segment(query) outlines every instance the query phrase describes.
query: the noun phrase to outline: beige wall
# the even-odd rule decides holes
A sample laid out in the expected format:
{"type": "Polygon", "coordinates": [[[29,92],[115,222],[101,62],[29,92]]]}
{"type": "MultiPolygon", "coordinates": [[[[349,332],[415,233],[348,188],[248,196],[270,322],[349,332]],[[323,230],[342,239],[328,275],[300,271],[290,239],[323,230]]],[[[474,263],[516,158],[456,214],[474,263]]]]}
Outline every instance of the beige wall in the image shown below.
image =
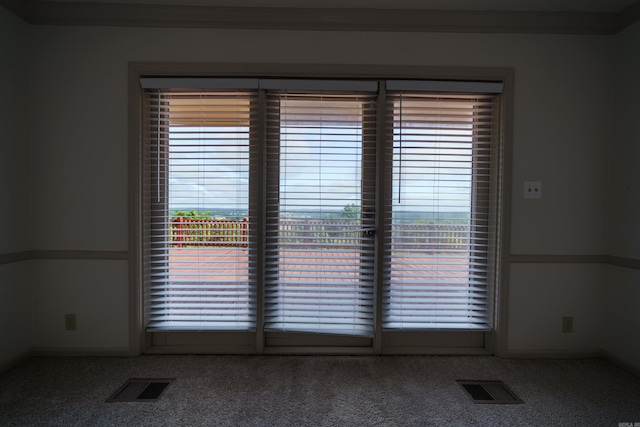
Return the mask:
{"type": "Polygon", "coordinates": [[[0,8],[0,78],[2,82],[0,86],[0,129],[2,129],[0,151],[0,199],[3,207],[0,211],[1,230],[0,245],[0,254],[27,250],[31,248],[31,214],[30,209],[31,199],[30,192],[26,191],[30,186],[30,159],[29,128],[28,53],[28,26],[9,13],[4,8],[0,8]]]}
{"type": "MultiPolygon", "coordinates": [[[[617,35],[615,49],[615,67],[613,79],[613,127],[610,148],[607,225],[608,234],[607,251],[611,255],[636,259],[640,258],[640,113],[638,106],[640,102],[640,22],[617,35]]],[[[603,292],[605,303],[604,323],[606,330],[604,346],[607,351],[640,370],[640,271],[623,267],[609,266],[603,292]]]]}
{"type": "MultiPolygon", "coordinates": [[[[512,67],[516,69],[513,156],[511,252],[515,255],[587,255],[607,253],[607,159],[611,128],[611,103],[612,47],[621,41],[612,36],[566,36],[562,35],[312,32],[104,28],[33,26],[29,29],[33,41],[30,53],[33,162],[34,235],[32,250],[127,251],[127,65],[129,61],[290,64],[355,64],[421,66],[512,67]],[[523,200],[522,187],[524,180],[542,180],[544,197],[540,200],[523,200]]],[[[559,264],[513,263],[510,268],[508,350],[515,353],[592,351],[604,347],[604,311],[601,300],[608,267],[600,264],[559,264]],[[575,334],[561,334],[561,316],[574,316],[575,334]]],[[[120,349],[128,345],[127,308],[128,279],[125,261],[34,260],[34,346],[40,348],[120,349]],[[63,315],[68,312],[78,313],[78,333],[63,331],[63,315]],[[120,316],[114,324],[112,314],[120,316]]]]}
{"type": "Polygon", "coordinates": [[[640,115],[638,106],[640,101],[640,22],[618,34],[615,39],[613,86],[613,123],[610,149],[608,199],[608,232],[607,251],[612,255],[640,259],[640,224],[638,220],[640,213],[640,142],[640,115]]]}
{"type": "MultiPolygon", "coordinates": [[[[29,100],[28,85],[28,26],[0,7],[0,89],[0,255],[25,251],[31,249],[31,196],[30,145],[28,135],[29,100]]],[[[0,265],[0,366],[6,361],[13,359],[28,351],[31,345],[31,282],[29,261],[0,265]]]]}

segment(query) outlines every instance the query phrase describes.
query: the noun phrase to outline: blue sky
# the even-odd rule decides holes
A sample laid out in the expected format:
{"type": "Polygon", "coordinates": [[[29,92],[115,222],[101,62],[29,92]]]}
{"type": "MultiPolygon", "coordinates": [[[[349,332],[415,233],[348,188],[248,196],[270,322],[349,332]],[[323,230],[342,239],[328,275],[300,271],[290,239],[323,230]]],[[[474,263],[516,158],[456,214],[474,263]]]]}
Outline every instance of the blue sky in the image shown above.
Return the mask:
{"type": "MultiPolygon", "coordinates": [[[[345,205],[353,203],[360,205],[361,160],[360,129],[352,126],[314,127],[291,127],[282,128],[280,159],[281,176],[280,191],[288,203],[282,203],[283,209],[297,210],[308,209],[320,205],[327,210],[341,210],[345,205]]],[[[213,208],[247,210],[248,200],[249,166],[248,128],[210,128],[180,127],[171,129],[170,167],[169,174],[170,196],[170,209],[213,208]]],[[[393,195],[394,208],[411,211],[440,212],[467,211],[470,207],[471,175],[471,131],[460,130],[443,132],[433,129],[409,129],[394,134],[393,195]]]]}

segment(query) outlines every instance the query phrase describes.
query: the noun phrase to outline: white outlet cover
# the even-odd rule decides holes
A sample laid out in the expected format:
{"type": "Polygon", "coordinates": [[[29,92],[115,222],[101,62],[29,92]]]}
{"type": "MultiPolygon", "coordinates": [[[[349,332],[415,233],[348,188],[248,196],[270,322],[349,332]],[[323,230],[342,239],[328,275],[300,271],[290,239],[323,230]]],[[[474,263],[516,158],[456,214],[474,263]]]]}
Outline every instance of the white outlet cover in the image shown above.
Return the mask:
{"type": "Polygon", "coordinates": [[[524,199],[538,199],[542,198],[542,188],[541,181],[525,181],[524,184],[524,199]]]}

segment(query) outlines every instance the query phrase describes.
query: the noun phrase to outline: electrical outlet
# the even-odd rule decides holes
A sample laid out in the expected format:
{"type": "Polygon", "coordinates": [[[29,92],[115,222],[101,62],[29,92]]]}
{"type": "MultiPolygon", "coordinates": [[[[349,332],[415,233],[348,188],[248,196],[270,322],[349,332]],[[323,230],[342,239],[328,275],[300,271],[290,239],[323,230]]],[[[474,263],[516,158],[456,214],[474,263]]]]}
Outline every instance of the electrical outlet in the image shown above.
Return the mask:
{"type": "Polygon", "coordinates": [[[524,199],[537,199],[542,198],[542,187],[540,181],[528,181],[524,183],[524,199]]]}
{"type": "Polygon", "coordinates": [[[70,331],[75,331],[77,328],[76,314],[65,314],[65,330],[70,331]]]}
{"type": "Polygon", "coordinates": [[[564,316],[566,317],[562,317],[562,333],[572,333],[573,331],[573,317],[569,316],[564,316]]]}

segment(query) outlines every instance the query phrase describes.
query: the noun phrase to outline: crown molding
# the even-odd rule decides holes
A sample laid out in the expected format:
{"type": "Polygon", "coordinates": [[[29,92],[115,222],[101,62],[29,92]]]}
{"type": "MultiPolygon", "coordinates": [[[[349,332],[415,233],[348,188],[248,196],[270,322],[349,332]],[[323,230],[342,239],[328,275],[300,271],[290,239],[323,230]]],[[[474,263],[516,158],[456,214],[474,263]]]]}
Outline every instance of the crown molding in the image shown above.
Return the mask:
{"type": "Polygon", "coordinates": [[[614,34],[640,19],[640,1],[620,13],[560,12],[455,11],[447,10],[360,9],[260,8],[187,6],[114,3],[94,3],[24,0],[0,0],[0,4],[30,24],[41,25],[197,28],[280,30],[353,31],[421,32],[566,34],[614,34]]]}
{"type": "Polygon", "coordinates": [[[6,9],[12,13],[25,21],[29,22],[29,17],[27,13],[27,5],[28,1],[12,0],[0,0],[0,6],[2,6],[6,9]]]}
{"type": "Polygon", "coordinates": [[[620,13],[618,19],[618,32],[621,31],[639,21],[640,21],[640,0],[638,0],[633,4],[620,13]]]}

